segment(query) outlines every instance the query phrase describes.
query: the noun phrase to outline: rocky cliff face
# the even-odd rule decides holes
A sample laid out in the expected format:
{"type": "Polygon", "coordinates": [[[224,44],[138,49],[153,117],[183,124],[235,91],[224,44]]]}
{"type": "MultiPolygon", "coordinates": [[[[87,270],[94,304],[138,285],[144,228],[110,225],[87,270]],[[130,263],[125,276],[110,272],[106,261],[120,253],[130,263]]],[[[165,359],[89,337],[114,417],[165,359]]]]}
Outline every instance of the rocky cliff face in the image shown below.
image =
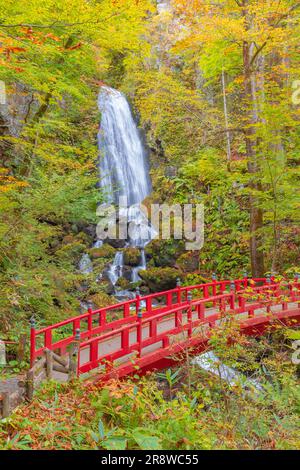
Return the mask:
{"type": "Polygon", "coordinates": [[[5,98],[0,105],[0,135],[10,135],[15,137],[19,136],[24,123],[27,119],[33,107],[36,107],[36,103],[31,92],[30,93],[24,84],[17,83],[10,88],[6,87],[5,98]]]}

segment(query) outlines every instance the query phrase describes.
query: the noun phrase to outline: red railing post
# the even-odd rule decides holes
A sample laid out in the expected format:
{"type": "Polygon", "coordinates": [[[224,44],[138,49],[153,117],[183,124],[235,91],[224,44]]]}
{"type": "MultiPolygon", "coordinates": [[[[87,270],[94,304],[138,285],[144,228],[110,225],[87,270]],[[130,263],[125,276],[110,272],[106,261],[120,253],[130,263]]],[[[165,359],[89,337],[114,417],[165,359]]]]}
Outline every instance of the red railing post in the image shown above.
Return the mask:
{"type": "MultiPolygon", "coordinates": [[[[291,298],[294,302],[296,300],[299,295],[299,283],[300,275],[299,273],[295,273],[294,278],[294,283],[291,284],[291,298]]],[[[298,303],[298,306],[300,306],[300,303],[298,303]]]]}
{"type": "Polygon", "coordinates": [[[88,301],[88,314],[89,312],[88,321],[88,332],[89,330],[88,337],[91,338],[92,336],[92,317],[93,313],[92,308],[92,302],[90,301],[88,301]]]}
{"type": "Polygon", "coordinates": [[[97,367],[98,363],[97,361],[98,359],[99,340],[101,338],[94,338],[96,339],[92,341],[90,345],[89,358],[91,364],[96,366],[93,367],[97,367]]]}
{"type": "Polygon", "coordinates": [[[140,304],[140,291],[138,286],[136,289],[136,314],[138,315],[140,304]]]}
{"type": "Polygon", "coordinates": [[[47,331],[46,329],[45,336],[45,347],[50,350],[52,350],[52,329],[48,329],[47,331]]]}
{"type": "Polygon", "coordinates": [[[192,320],[193,322],[192,313],[192,294],[190,293],[188,293],[187,300],[188,304],[189,304],[187,312],[188,331],[188,336],[191,337],[192,335],[192,320]]]}
{"type": "Polygon", "coordinates": [[[205,316],[205,306],[204,302],[201,302],[198,306],[198,319],[204,320],[205,316]]]}
{"type": "Polygon", "coordinates": [[[123,350],[124,354],[126,354],[128,350],[129,346],[129,329],[125,329],[121,334],[121,349],[123,350]]]}
{"type": "Polygon", "coordinates": [[[230,281],[230,307],[233,311],[235,308],[235,285],[234,281],[230,281]]]}
{"type": "Polygon", "coordinates": [[[138,352],[138,356],[140,359],[142,352],[142,321],[143,315],[141,307],[139,305],[139,309],[137,315],[138,321],[137,334],[138,352]]]}
{"type": "Polygon", "coordinates": [[[147,313],[151,312],[152,310],[152,297],[148,297],[147,299],[146,297],[146,309],[147,313]]]}
{"type": "Polygon", "coordinates": [[[106,309],[103,309],[99,314],[99,326],[104,326],[106,322],[106,309]]]}
{"type": "Polygon", "coordinates": [[[32,367],[34,363],[35,359],[36,341],[36,340],[35,319],[33,315],[30,319],[30,367],[32,367]]]}
{"type": "Polygon", "coordinates": [[[169,291],[166,295],[166,306],[170,307],[171,305],[172,307],[172,293],[170,292],[169,291]]]}
{"type": "Polygon", "coordinates": [[[130,308],[128,303],[126,303],[124,304],[123,317],[126,318],[130,316],[130,308]]]}
{"type": "MultiPolygon", "coordinates": [[[[212,289],[212,293],[215,298],[216,294],[217,280],[217,278],[216,273],[213,273],[212,276],[212,280],[213,284],[212,289]]],[[[216,302],[214,299],[213,304],[213,306],[216,307],[216,302]]]]}
{"type": "Polygon", "coordinates": [[[78,327],[75,332],[74,339],[74,340],[71,344],[69,352],[69,380],[71,380],[79,376],[80,358],[80,330],[78,327]]]}
{"type": "Polygon", "coordinates": [[[181,282],[180,278],[177,278],[176,282],[177,294],[177,302],[180,303],[181,303],[181,282]]]}

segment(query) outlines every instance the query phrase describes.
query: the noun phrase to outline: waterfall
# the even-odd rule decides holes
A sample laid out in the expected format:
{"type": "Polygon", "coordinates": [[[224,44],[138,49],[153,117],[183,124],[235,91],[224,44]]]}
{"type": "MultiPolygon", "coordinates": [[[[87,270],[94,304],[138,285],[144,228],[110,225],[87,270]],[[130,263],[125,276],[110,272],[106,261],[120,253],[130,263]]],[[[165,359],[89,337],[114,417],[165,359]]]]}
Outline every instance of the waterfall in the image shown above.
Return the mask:
{"type": "MultiPolygon", "coordinates": [[[[124,94],[107,86],[102,86],[99,95],[98,104],[101,115],[101,121],[98,136],[100,184],[108,202],[118,205],[121,198],[126,198],[127,206],[119,208],[119,216],[126,216],[130,228],[126,245],[141,248],[141,265],[133,269],[132,280],[134,282],[140,279],[138,275],[139,270],[146,268],[145,254],[143,249],[147,243],[153,239],[156,233],[139,205],[151,193],[151,184],[149,176],[146,152],[131,110],[127,100],[124,94]]],[[[118,251],[108,271],[108,276],[114,286],[122,274],[123,262],[123,253],[118,251]]]]}
{"type": "Polygon", "coordinates": [[[144,249],[142,249],[141,252],[141,261],[139,265],[139,266],[133,268],[132,273],[132,282],[136,282],[140,280],[139,274],[139,271],[144,270],[147,268],[146,262],[146,258],[144,249]]]}
{"type": "Polygon", "coordinates": [[[98,142],[100,154],[100,158],[101,186],[107,194],[108,201],[118,204],[120,197],[127,197],[127,202],[129,207],[142,202],[151,193],[151,186],[147,168],[145,150],[130,108],[125,96],[120,92],[108,87],[102,87],[99,96],[98,103],[101,114],[101,122],[98,137],[98,142]]]}
{"type": "Polygon", "coordinates": [[[88,254],[84,254],[81,258],[80,262],[78,267],[81,273],[87,275],[93,272],[93,267],[92,262],[88,254]]]}
{"type": "Polygon", "coordinates": [[[118,251],[115,256],[113,263],[111,264],[107,274],[113,286],[115,285],[118,279],[122,276],[124,263],[123,260],[123,253],[120,251],[118,251]]]}

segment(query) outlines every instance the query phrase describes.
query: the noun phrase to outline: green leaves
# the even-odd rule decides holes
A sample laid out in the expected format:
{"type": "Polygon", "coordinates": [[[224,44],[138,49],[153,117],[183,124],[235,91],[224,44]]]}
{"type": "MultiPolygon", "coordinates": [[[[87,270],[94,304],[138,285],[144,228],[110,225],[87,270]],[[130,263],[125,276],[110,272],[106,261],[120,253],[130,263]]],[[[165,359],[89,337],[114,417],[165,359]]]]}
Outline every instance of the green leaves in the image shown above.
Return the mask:
{"type": "Polygon", "coordinates": [[[148,429],[143,428],[137,428],[133,430],[131,435],[137,444],[140,450],[158,450],[162,449],[159,437],[150,434],[148,429]]]}
{"type": "Polygon", "coordinates": [[[109,431],[105,431],[104,425],[101,418],[98,423],[98,434],[91,430],[91,435],[97,444],[100,449],[113,450],[122,450],[126,449],[127,444],[127,440],[125,437],[116,435],[116,429],[114,428],[109,431]]]}

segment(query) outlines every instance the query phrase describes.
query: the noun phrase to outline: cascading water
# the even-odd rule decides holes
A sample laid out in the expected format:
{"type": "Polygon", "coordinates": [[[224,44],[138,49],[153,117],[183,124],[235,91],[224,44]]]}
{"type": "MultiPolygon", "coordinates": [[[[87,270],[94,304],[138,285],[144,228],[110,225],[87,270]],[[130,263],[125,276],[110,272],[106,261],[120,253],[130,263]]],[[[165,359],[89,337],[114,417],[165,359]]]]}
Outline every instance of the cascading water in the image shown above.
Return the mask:
{"type": "Polygon", "coordinates": [[[140,264],[136,267],[133,268],[132,273],[132,282],[136,282],[141,279],[140,278],[138,273],[142,270],[145,270],[147,266],[146,263],[146,258],[144,249],[142,249],[141,252],[141,260],[140,264]]]}
{"type": "Polygon", "coordinates": [[[98,103],[101,114],[101,122],[98,137],[98,142],[100,154],[101,186],[107,194],[108,201],[118,204],[120,197],[127,197],[127,202],[129,207],[142,202],[151,193],[151,185],[147,169],[145,150],[143,145],[135,122],[132,115],[130,107],[124,95],[120,92],[108,87],[102,87],[99,96],[98,103]]]}
{"type": "Polygon", "coordinates": [[[113,286],[114,285],[115,285],[118,279],[122,276],[123,270],[124,261],[123,260],[123,252],[119,251],[118,251],[115,256],[113,263],[111,264],[107,274],[113,286]]]}
{"type": "MultiPolygon", "coordinates": [[[[101,122],[98,137],[98,144],[100,156],[100,183],[108,201],[118,206],[121,200],[126,201],[126,206],[119,209],[119,215],[127,218],[130,229],[126,244],[141,249],[141,265],[132,270],[132,281],[136,282],[139,278],[138,271],[146,268],[146,260],[143,248],[155,236],[155,232],[139,205],[151,193],[151,184],[149,176],[145,149],[126,97],[121,92],[105,86],[100,89],[98,104],[101,114],[101,122]]],[[[115,285],[123,270],[123,253],[119,251],[116,255],[114,261],[110,267],[107,274],[113,285],[115,285]]]]}

